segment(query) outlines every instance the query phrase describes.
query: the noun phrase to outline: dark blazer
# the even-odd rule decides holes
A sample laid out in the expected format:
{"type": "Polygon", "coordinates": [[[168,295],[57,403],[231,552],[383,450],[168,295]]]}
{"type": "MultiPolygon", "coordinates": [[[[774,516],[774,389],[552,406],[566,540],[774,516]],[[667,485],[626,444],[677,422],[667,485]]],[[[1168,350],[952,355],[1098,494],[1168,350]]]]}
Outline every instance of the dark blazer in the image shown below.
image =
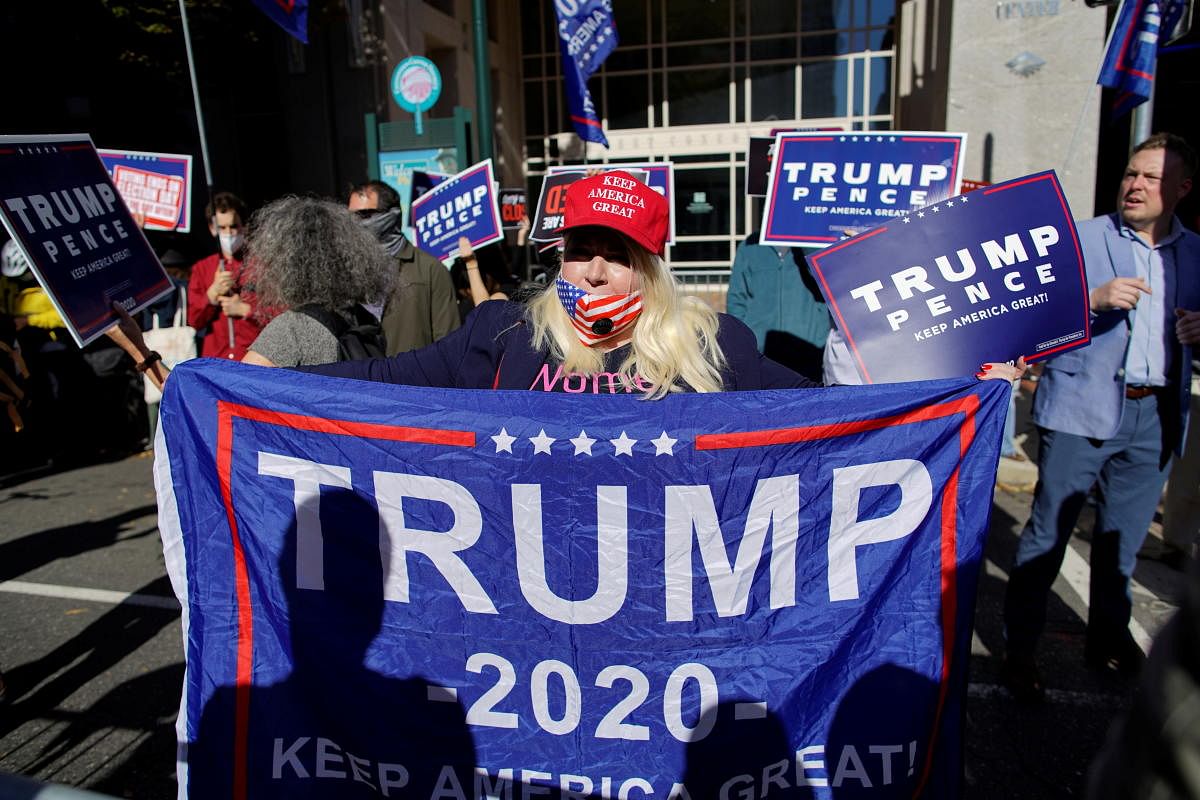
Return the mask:
{"type": "MultiPolygon", "coordinates": [[[[1125,390],[1125,365],[1131,337],[1132,311],[1112,310],[1092,315],[1092,344],[1049,360],[1034,399],[1033,420],[1041,427],[1096,439],[1107,439],[1117,434],[1121,421],[1125,390]]],[[[1130,242],[1119,235],[1119,222],[1115,213],[1078,223],[1089,291],[1116,277],[1137,277],[1130,242]]],[[[1173,244],[1177,301],[1175,306],[1200,311],[1200,236],[1185,229],[1182,236],[1173,244]]],[[[1178,343],[1172,330],[1170,337],[1174,351],[1170,395],[1164,399],[1171,404],[1171,413],[1179,428],[1171,432],[1173,450],[1181,451],[1189,406],[1192,348],[1178,343]]]]}

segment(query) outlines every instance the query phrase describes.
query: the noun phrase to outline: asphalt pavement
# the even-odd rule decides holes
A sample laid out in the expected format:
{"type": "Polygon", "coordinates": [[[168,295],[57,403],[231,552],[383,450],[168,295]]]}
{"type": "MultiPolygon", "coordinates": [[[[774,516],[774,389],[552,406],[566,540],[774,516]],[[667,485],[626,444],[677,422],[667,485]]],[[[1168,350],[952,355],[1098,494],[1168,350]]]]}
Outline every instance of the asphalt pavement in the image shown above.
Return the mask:
{"type": "MultiPolygon", "coordinates": [[[[174,726],[183,674],[180,616],[163,570],[149,454],[61,473],[0,481],[0,661],[9,685],[9,704],[0,707],[0,770],[135,799],[175,797],[174,726]]],[[[1029,486],[1017,482],[996,489],[985,566],[978,597],[965,723],[965,798],[1022,798],[1081,797],[1087,765],[1099,747],[1113,716],[1126,706],[1130,685],[1088,671],[1083,664],[1088,544],[1084,536],[1075,539],[1051,601],[1042,668],[1049,688],[1049,702],[1041,708],[1018,707],[998,684],[1002,637],[1000,614],[1007,569],[1030,504],[1029,486]]],[[[1177,607],[1184,574],[1152,559],[1158,543],[1153,530],[1135,576],[1135,631],[1146,643],[1177,607]]]]}

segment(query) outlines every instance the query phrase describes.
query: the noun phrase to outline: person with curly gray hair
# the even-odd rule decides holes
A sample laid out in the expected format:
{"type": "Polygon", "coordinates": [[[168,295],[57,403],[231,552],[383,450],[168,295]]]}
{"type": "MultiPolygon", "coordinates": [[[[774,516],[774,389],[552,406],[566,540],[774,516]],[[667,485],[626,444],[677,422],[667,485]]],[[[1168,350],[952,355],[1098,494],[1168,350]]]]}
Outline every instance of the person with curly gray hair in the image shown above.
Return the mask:
{"type": "Polygon", "coordinates": [[[320,199],[290,196],[276,200],[259,210],[251,220],[248,249],[261,307],[285,310],[266,325],[242,361],[265,366],[296,366],[328,363],[338,361],[338,337],[321,319],[335,314],[351,326],[374,322],[363,306],[378,301],[389,293],[394,272],[392,261],[369,232],[342,205],[320,199]]]}

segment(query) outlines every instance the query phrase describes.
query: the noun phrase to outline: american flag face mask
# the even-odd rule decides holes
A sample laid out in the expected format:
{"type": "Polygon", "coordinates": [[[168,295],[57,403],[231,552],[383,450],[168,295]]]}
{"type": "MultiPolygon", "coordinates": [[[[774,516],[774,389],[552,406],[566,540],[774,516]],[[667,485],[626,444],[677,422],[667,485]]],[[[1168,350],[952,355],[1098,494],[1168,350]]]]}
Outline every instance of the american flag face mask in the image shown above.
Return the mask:
{"type": "Polygon", "coordinates": [[[585,345],[591,346],[612,338],[634,323],[642,310],[641,290],[623,294],[601,295],[591,294],[559,277],[556,280],[556,290],[559,299],[570,318],[577,335],[585,345]]]}

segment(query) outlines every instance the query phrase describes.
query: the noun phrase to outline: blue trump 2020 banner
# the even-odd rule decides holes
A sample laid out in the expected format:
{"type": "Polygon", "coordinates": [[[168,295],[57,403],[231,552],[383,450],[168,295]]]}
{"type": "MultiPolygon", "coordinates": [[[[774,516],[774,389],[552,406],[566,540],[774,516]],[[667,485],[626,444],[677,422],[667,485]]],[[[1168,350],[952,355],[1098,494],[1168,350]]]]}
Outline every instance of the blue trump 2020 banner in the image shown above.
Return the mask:
{"type": "Polygon", "coordinates": [[[1090,303],[1080,245],[1069,207],[1053,171],[1047,171],[988,187],[920,209],[808,257],[821,290],[865,382],[909,381],[973,374],[986,362],[1012,361],[1022,356],[1032,363],[1090,343],[1090,303]]]}
{"type": "Polygon", "coordinates": [[[570,118],[578,136],[585,141],[599,143],[606,147],[608,143],[587,86],[587,80],[618,45],[618,39],[611,0],[555,0],[560,50],[562,57],[563,78],[570,118]]]}
{"type": "Polygon", "coordinates": [[[180,785],[188,797],[692,798],[757,796],[905,798],[958,796],[962,708],[975,593],[1008,392],[1004,382],[946,381],[904,385],[640,398],[432,389],[348,381],[200,359],[180,366],[167,383],[155,469],[165,553],[184,611],[187,666],[182,707],[180,785]]]}
{"type": "Polygon", "coordinates": [[[966,133],[878,132],[877,134],[816,132],[778,133],[760,235],[761,245],[824,247],[914,209],[958,194],[966,133]]]}
{"type": "Polygon", "coordinates": [[[466,236],[476,248],[504,239],[491,159],[487,159],[449,178],[444,179],[412,201],[411,213],[417,246],[443,260],[450,260],[458,253],[458,237],[466,236]]]}

